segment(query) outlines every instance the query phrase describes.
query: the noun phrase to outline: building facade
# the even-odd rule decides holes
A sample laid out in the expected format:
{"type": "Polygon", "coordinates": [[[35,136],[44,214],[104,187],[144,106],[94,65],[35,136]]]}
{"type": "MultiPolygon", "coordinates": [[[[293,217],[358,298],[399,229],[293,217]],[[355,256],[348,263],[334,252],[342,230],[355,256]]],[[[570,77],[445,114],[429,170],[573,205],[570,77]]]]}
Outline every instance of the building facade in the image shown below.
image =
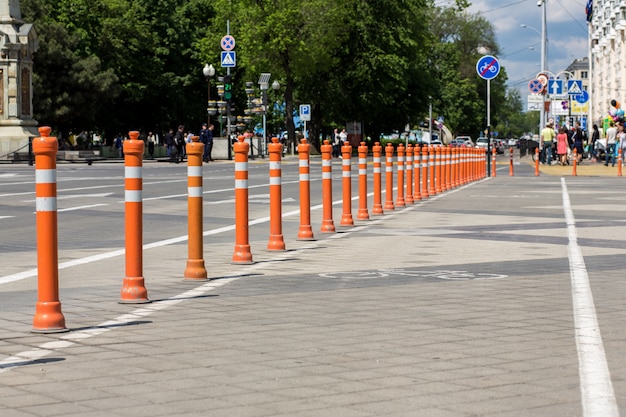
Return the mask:
{"type": "Polygon", "coordinates": [[[624,103],[626,88],[622,80],[626,79],[626,42],[626,0],[595,0],[593,4],[593,11],[588,25],[590,48],[590,87],[589,91],[592,98],[592,105],[590,111],[591,119],[601,127],[611,111],[611,102],[624,103]]]}
{"type": "Polygon", "coordinates": [[[29,139],[38,136],[37,121],[33,119],[33,109],[32,105],[33,93],[32,88],[33,56],[38,46],[36,33],[32,24],[25,23],[22,19],[19,0],[0,0],[0,157],[8,158],[12,152],[20,151],[28,151],[29,139]]]}

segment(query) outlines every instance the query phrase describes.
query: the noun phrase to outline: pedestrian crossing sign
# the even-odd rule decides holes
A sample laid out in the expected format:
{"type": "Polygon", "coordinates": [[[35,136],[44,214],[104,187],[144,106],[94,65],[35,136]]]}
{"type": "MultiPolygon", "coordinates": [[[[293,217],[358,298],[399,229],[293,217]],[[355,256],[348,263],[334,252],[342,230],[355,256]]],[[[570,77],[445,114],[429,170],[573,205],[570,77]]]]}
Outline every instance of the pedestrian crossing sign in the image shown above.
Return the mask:
{"type": "Polygon", "coordinates": [[[236,65],[236,55],[235,51],[222,51],[221,54],[221,66],[224,67],[235,67],[236,65]]]}
{"type": "Polygon", "coordinates": [[[583,90],[582,85],[582,80],[578,80],[573,79],[569,80],[568,81],[567,86],[569,95],[578,95],[582,94],[583,90]]]}

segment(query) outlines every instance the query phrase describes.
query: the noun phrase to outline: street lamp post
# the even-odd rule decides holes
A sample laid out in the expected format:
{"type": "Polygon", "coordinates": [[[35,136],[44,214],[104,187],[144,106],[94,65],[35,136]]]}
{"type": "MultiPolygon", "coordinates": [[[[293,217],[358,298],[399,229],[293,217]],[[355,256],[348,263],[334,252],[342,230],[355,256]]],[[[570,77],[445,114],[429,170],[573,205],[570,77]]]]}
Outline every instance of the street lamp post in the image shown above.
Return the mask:
{"type": "Polygon", "coordinates": [[[271,75],[270,73],[262,73],[258,81],[259,87],[261,91],[262,95],[262,105],[263,111],[262,115],[263,127],[263,138],[262,142],[263,155],[265,152],[267,140],[266,123],[266,117],[268,104],[267,91],[269,88],[269,82],[271,75]]]}
{"type": "MultiPolygon", "coordinates": [[[[274,97],[276,97],[276,93],[277,93],[281,86],[279,82],[276,80],[274,80],[272,84],[272,88],[274,91],[274,97]]],[[[272,117],[274,120],[275,121],[274,111],[278,110],[277,109],[277,105],[275,100],[274,105],[274,107],[272,113],[272,117]]],[[[275,123],[274,124],[274,130],[276,130],[276,128],[275,123]]]]}
{"type": "Polygon", "coordinates": [[[429,95],[429,137],[429,141],[432,141],[432,96],[429,95]]]}
{"type": "Polygon", "coordinates": [[[207,102],[208,124],[209,126],[211,123],[211,115],[216,114],[217,110],[214,104],[212,104],[210,96],[210,82],[211,78],[215,75],[215,69],[212,64],[206,64],[203,69],[203,74],[207,82],[207,98],[208,96],[207,102]]]}
{"type": "MultiPolygon", "coordinates": [[[[541,67],[542,71],[547,70],[546,47],[547,42],[546,35],[547,18],[546,9],[546,0],[539,0],[537,4],[539,8],[542,7],[542,25],[541,40],[542,38],[541,47],[541,67]]],[[[541,110],[540,124],[541,122],[540,132],[545,126],[546,122],[545,99],[545,95],[544,93],[543,106],[541,110]]]]}
{"type": "MultiPolygon", "coordinates": [[[[525,24],[519,25],[523,28],[531,29],[540,35],[541,39],[541,54],[540,73],[544,73],[547,71],[546,60],[546,46],[547,42],[546,35],[546,11],[545,0],[539,0],[537,4],[539,7],[543,6],[542,29],[541,31],[531,26],[525,24]]],[[[540,119],[539,134],[541,134],[541,130],[545,127],[546,122],[545,117],[545,93],[541,96],[543,96],[542,105],[540,111],[540,119]]]]}

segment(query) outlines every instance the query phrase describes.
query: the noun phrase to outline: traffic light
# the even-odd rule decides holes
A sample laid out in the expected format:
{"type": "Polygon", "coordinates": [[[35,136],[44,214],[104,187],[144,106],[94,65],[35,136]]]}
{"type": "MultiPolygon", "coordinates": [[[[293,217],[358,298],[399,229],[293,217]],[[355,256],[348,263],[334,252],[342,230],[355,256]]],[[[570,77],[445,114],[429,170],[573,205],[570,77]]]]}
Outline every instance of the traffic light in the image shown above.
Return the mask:
{"type": "Polygon", "coordinates": [[[224,76],[224,99],[228,102],[230,102],[232,98],[232,75],[228,74],[224,76]]]}

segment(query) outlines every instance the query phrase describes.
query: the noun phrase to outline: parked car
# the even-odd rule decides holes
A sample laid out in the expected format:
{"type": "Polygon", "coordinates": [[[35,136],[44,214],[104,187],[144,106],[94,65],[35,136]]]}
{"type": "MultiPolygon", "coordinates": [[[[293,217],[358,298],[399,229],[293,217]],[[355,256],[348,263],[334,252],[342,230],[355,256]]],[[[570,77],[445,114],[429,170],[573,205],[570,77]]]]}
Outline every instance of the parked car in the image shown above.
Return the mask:
{"type": "MultiPolygon", "coordinates": [[[[503,141],[499,139],[491,139],[491,149],[496,149],[497,154],[502,154],[504,153],[504,149],[505,147],[503,141]]],[[[486,138],[479,138],[476,142],[476,147],[481,148],[487,149],[488,145],[488,139],[486,138]]]]}
{"type": "Polygon", "coordinates": [[[476,142],[476,147],[481,148],[485,148],[485,150],[488,146],[488,142],[489,143],[487,138],[481,138],[478,138],[476,142]]]}
{"type": "Polygon", "coordinates": [[[474,143],[473,142],[469,136],[458,136],[453,140],[451,141],[450,146],[451,147],[463,147],[461,146],[470,147],[474,147],[474,143]]]}
{"type": "Polygon", "coordinates": [[[432,140],[429,145],[435,147],[443,146],[443,143],[439,140],[432,140]]]}

